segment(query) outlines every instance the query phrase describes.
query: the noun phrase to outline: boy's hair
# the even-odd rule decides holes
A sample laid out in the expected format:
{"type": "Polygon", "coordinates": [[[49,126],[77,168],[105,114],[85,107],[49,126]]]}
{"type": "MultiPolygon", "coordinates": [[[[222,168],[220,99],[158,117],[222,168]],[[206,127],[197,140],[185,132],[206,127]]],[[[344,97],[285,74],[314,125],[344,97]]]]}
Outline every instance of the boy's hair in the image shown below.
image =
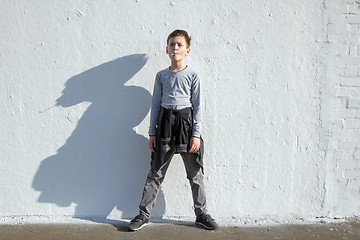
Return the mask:
{"type": "Polygon", "coordinates": [[[177,29],[178,30],[175,30],[171,33],[169,35],[167,39],[167,44],[168,44],[171,38],[178,36],[183,36],[185,38],[187,45],[187,47],[190,47],[191,38],[185,30],[181,30],[177,29]]]}

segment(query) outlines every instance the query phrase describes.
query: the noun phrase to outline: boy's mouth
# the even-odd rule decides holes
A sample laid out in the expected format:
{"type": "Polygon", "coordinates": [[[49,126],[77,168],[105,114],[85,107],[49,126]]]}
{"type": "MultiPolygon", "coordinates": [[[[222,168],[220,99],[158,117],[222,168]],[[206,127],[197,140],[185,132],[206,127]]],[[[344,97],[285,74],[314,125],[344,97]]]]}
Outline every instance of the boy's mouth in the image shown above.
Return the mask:
{"type": "Polygon", "coordinates": [[[177,54],[175,53],[170,54],[173,56],[177,54]]]}

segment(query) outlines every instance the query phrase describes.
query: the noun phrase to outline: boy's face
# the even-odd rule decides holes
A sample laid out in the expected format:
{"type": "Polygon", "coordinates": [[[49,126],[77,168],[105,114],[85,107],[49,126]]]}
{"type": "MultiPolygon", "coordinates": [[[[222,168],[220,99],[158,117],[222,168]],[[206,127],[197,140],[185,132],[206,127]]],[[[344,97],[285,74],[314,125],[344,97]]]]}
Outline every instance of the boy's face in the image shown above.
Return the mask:
{"type": "Polygon", "coordinates": [[[190,48],[187,47],[186,39],[182,36],[175,36],[177,37],[170,38],[168,44],[166,48],[166,53],[169,55],[170,59],[177,61],[182,60],[186,57],[184,56],[188,56],[190,52],[190,48]]]}

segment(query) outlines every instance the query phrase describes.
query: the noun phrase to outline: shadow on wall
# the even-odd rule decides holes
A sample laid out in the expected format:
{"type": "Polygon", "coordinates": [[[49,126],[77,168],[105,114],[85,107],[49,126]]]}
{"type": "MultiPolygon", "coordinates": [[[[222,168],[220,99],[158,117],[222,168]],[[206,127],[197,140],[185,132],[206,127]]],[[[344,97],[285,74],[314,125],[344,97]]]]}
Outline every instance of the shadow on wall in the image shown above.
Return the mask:
{"type": "MultiPolygon", "coordinates": [[[[150,109],[151,95],[146,89],[135,86],[127,86],[123,84],[133,77],[146,63],[148,58],[143,54],[136,54],[119,58],[110,62],[100,65],[73,77],[68,80],[61,96],[57,101],[57,106],[68,107],[87,101],[92,102],[79,121],[76,128],[63,146],[58,150],[57,154],[43,160],[35,176],[33,183],[33,188],[42,193],[37,201],[45,203],[53,203],[61,207],[68,207],[72,202],[76,204],[74,217],[88,219],[92,217],[106,218],[115,207],[122,212],[122,218],[131,218],[138,213],[138,208],[146,176],[150,167],[150,152],[147,147],[147,139],[143,136],[136,133],[133,128],[142,122],[150,109]]],[[[163,194],[160,193],[155,215],[163,215],[165,207],[163,194]]]]}

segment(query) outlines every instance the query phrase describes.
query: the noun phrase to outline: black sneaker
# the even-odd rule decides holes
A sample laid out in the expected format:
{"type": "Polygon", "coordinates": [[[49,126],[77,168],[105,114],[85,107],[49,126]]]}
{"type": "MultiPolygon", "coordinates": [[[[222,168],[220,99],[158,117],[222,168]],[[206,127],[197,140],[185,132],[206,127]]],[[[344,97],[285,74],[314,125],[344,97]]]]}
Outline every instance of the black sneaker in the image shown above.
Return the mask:
{"type": "Polygon", "coordinates": [[[128,227],[130,231],[135,231],[139,230],[145,226],[147,226],[149,223],[149,219],[147,218],[143,215],[139,215],[137,216],[132,220],[131,221],[129,227],[128,227]]]}
{"type": "Polygon", "coordinates": [[[208,230],[214,230],[218,228],[218,224],[214,221],[209,214],[205,214],[198,216],[196,219],[195,224],[199,225],[203,227],[208,230]]]}

